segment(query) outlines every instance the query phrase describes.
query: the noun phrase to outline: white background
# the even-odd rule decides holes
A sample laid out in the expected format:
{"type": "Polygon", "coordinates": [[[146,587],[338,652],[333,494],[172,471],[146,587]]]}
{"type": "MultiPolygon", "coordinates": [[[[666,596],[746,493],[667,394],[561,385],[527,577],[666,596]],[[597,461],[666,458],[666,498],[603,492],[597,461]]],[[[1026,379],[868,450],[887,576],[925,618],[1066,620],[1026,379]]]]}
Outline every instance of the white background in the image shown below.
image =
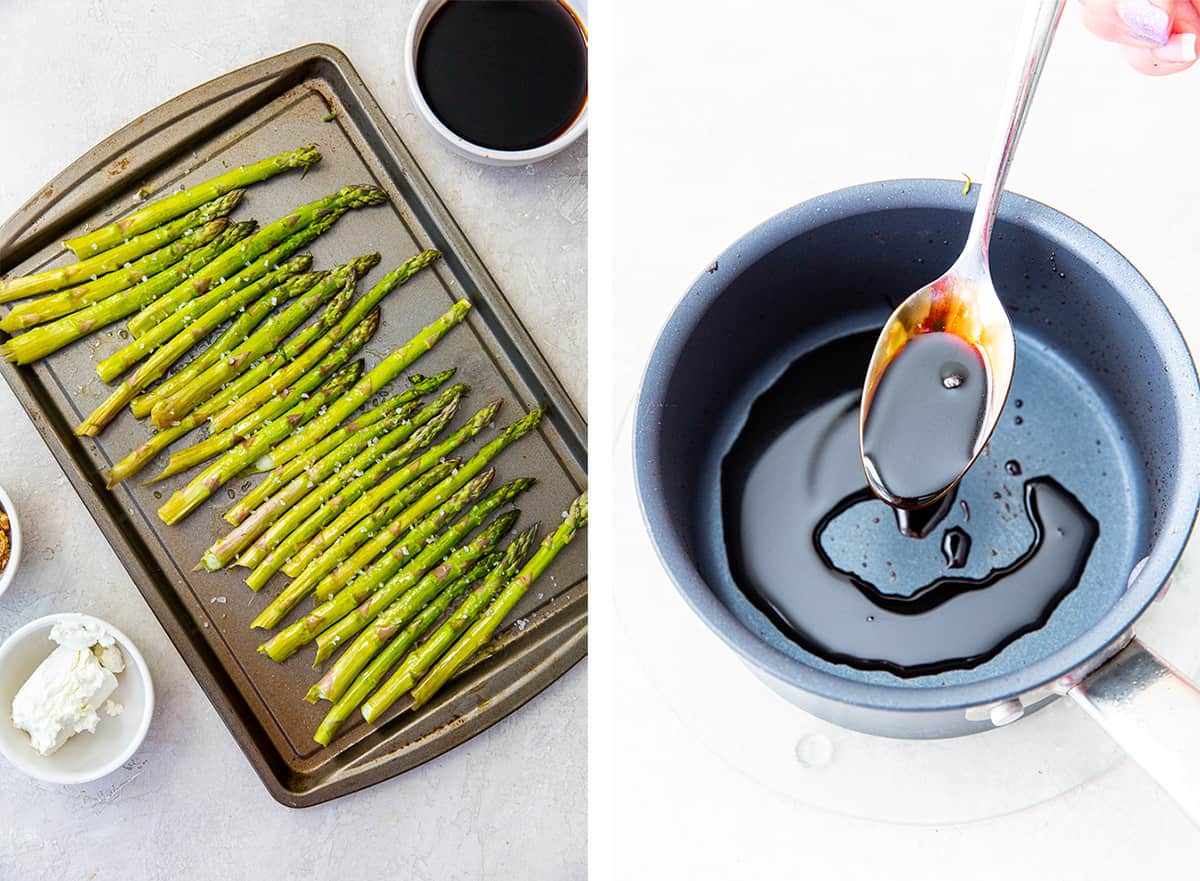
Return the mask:
{"type": "MultiPolygon", "coordinates": [[[[791,204],[842,186],[883,178],[979,176],[989,147],[1022,7],[1020,1],[764,2],[734,4],[621,3],[616,12],[613,78],[613,411],[625,415],[656,332],[691,281],[719,252],[753,226],[791,204]]],[[[629,553],[638,513],[627,504],[616,510],[615,604],[594,615],[594,632],[614,620],[614,643],[593,639],[595,716],[612,700],[612,748],[611,811],[600,823],[616,844],[609,859],[615,877],[989,879],[1025,874],[1054,879],[1195,878],[1199,835],[1156,787],[1128,761],[1039,806],[965,825],[906,826],[856,819],[813,807],[830,774],[865,792],[886,790],[887,768],[868,781],[857,766],[842,770],[837,750],[807,788],[803,777],[767,784],[744,771],[757,761],[734,755],[729,745],[741,732],[749,745],[766,739],[755,728],[779,717],[738,715],[739,706],[774,700],[767,694],[729,696],[716,687],[705,706],[680,695],[660,658],[664,652],[701,672],[720,669],[732,682],[736,660],[676,599],[661,599],[662,574],[646,553],[629,553]],[[633,600],[642,590],[659,626],[645,626],[633,600]]],[[[1151,81],[1124,68],[1116,51],[1085,32],[1072,2],[1053,50],[1009,182],[1010,188],[1051,204],[1097,230],[1143,271],[1168,303],[1195,349],[1200,342],[1194,212],[1200,190],[1194,169],[1199,122],[1200,72],[1151,81]]],[[[999,778],[983,793],[936,792],[937,777],[912,796],[915,803],[938,799],[951,815],[966,802],[998,804],[1031,781],[999,778]]],[[[1194,619],[1175,619],[1188,603],[1172,595],[1154,612],[1159,630],[1182,629],[1186,646],[1194,619]]],[[[1074,740],[1060,737],[1062,764],[1106,766],[1104,761],[1074,754],[1074,740]]],[[[616,493],[620,505],[628,447],[618,446],[616,493]]],[[[597,180],[610,156],[598,137],[592,146],[597,180]]],[[[1074,707],[1058,706],[1063,732],[1075,727],[1074,707]]],[[[803,714],[793,713],[792,741],[806,734],[803,714]]],[[[1014,735],[1039,723],[1036,716],[1006,730],[1014,735]]],[[[604,287],[594,274],[593,309],[604,287]]],[[[857,815],[877,814],[876,805],[862,804],[857,815]]],[[[739,687],[760,688],[747,674],[739,687]]],[[[593,256],[604,241],[595,228],[593,256]]]]}
{"type": "MultiPolygon", "coordinates": [[[[148,740],[128,766],[96,784],[70,790],[31,782],[0,761],[0,881],[173,881],[265,877],[322,881],[327,878],[472,879],[485,877],[558,880],[583,878],[586,835],[586,660],[524,708],[465,745],[400,778],[321,807],[293,812],[273,802],[182,663],[10,392],[0,382],[0,481],[19,508],[26,530],[26,559],[15,583],[0,601],[0,639],[32,618],[54,611],[84,610],[111,621],[137,642],[151,666],[158,690],[158,709],[148,740]]],[[[337,3],[297,0],[170,2],[166,0],[94,0],[79,2],[0,0],[0,216],[7,216],[77,156],[131,119],[182,91],[241,65],[308,42],[328,41],[345,50],[475,245],[575,400],[585,408],[587,138],[556,159],[529,168],[489,169],[449,155],[414,115],[403,84],[400,48],[414,0],[337,3]]]]}

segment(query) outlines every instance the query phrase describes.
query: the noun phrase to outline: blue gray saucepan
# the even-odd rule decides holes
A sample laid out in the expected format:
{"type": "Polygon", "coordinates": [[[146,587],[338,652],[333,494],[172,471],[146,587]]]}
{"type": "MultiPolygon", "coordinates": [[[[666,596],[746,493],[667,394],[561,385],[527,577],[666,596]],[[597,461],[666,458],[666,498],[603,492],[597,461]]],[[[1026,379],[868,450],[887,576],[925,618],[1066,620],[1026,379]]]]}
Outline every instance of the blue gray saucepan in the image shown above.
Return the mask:
{"type": "Polygon", "coordinates": [[[1064,694],[1076,700],[1200,822],[1200,758],[1192,743],[1200,733],[1200,692],[1133,636],[1137,619],[1164,593],[1190,533],[1200,499],[1200,390],[1190,353],[1166,306],[1132,265],[1097,234],[1052,208],[1013,194],[1004,196],[990,254],[994,283],[1017,329],[1017,377],[1008,407],[1023,396],[1032,430],[1020,434],[1021,453],[1047,464],[1101,522],[1101,533],[1081,581],[1042,628],[1019,639],[977,668],[908,679],[827,662],[787,639],[737,588],[727,563],[721,511],[721,465],[754,402],[801,354],[836,338],[880,327],[898,299],[935,277],[959,254],[974,202],[955,181],[899,180],[852,187],[807,201],[766,221],[733,245],[693,284],[665,326],[648,363],[636,407],[634,441],[636,488],[652,540],[670,576],[693,610],[776,691],[807,711],[848,728],[899,738],[937,738],[970,734],[1014,721],[1064,694]]]}

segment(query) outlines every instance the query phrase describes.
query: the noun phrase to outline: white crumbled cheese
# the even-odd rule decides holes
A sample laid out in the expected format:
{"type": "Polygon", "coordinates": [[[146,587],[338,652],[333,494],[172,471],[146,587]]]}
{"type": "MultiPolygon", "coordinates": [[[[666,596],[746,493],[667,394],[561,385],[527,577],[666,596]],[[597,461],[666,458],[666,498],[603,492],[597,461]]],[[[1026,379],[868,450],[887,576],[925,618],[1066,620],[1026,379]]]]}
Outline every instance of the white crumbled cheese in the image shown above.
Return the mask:
{"type": "Polygon", "coordinates": [[[59,645],[37,668],[13,698],[12,720],[15,727],[29,734],[32,747],[43,755],[51,755],[72,736],[82,731],[94,732],[99,721],[98,709],[105,704],[118,686],[116,675],[125,669],[124,658],[113,637],[101,627],[81,622],[65,622],[53,626],[49,638],[59,645]]]}
{"type": "Polygon", "coordinates": [[[116,701],[109,699],[104,703],[104,710],[109,717],[114,717],[120,715],[124,710],[124,705],[116,701]]]}

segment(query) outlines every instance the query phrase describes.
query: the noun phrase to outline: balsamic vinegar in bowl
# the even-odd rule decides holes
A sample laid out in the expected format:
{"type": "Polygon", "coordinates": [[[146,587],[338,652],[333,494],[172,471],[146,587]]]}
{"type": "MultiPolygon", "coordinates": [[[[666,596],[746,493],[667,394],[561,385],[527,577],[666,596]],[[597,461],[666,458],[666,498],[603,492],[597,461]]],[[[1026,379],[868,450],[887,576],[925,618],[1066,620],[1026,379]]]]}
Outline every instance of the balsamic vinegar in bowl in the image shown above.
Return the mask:
{"type": "Polygon", "coordinates": [[[504,152],[528,151],[548,146],[568,132],[581,115],[587,102],[587,42],[584,27],[569,6],[558,0],[448,0],[435,10],[420,35],[415,58],[416,86],[431,112],[451,133],[477,147],[504,152]]]}

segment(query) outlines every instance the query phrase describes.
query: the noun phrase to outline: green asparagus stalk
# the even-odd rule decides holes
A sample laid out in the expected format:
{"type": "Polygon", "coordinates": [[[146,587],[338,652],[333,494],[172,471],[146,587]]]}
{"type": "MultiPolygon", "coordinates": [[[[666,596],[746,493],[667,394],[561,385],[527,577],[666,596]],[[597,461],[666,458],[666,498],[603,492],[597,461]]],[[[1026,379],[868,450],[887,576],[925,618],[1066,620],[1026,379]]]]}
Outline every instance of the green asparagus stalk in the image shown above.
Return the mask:
{"type": "MultiPolygon", "coordinates": [[[[419,500],[399,513],[377,536],[350,556],[344,563],[336,561],[337,555],[345,550],[330,550],[329,555],[335,559],[335,566],[330,568],[319,555],[313,563],[306,563],[299,577],[313,578],[322,572],[314,587],[318,600],[323,600],[340,590],[358,571],[383,550],[389,540],[404,533],[418,520],[442,502],[479,472],[508,446],[525,435],[540,423],[542,412],[539,408],[509,426],[497,437],[479,449],[462,467],[419,500]]],[[[310,558],[307,545],[302,552],[294,556],[293,561],[299,563],[310,558]]],[[[361,543],[359,535],[352,535],[347,544],[361,543]]]]}
{"type": "Polygon", "coordinates": [[[500,563],[491,570],[486,578],[438,628],[434,633],[408,654],[398,668],[374,694],[369,694],[408,648],[403,642],[404,633],[397,635],[358,677],[348,691],[340,697],[327,718],[333,717],[339,725],[355,707],[362,703],[362,714],[367,723],[374,723],[402,696],[409,691],[424,674],[453,644],[505,584],[515,577],[528,556],[538,530],[537,524],[521,534],[509,544],[500,563]]]}
{"type": "Polygon", "coordinates": [[[133,280],[164,269],[175,260],[168,260],[170,249],[165,247],[206,223],[227,216],[240,201],[243,191],[234,190],[169,223],[130,239],[106,252],[57,269],[0,281],[0,303],[49,292],[58,291],[124,269],[127,275],[132,262],[152,252],[159,256],[159,260],[147,262],[140,274],[132,276],[133,280]]]}
{"type": "MultiPolygon", "coordinates": [[[[485,406],[444,442],[397,470],[385,480],[374,485],[323,529],[293,559],[304,558],[296,570],[297,580],[310,589],[336,571],[339,582],[337,588],[325,590],[317,599],[323,599],[340,589],[352,574],[370,562],[410,526],[434,506],[426,505],[412,516],[401,514],[410,507],[398,508],[394,495],[437,460],[470,440],[492,421],[501,403],[497,401],[485,406]],[[363,551],[341,566],[343,561],[378,533],[378,540],[370,544],[374,552],[363,551]]],[[[481,469],[472,469],[470,474],[452,475],[446,486],[454,486],[441,497],[445,498],[481,469]]]]}
{"type": "MultiPolygon", "coordinates": [[[[229,451],[170,498],[158,511],[160,518],[169,525],[175,523],[191,512],[221,486],[254,462],[288,434],[289,428],[277,421],[265,425],[239,447],[229,451]]],[[[415,344],[407,344],[386,358],[344,395],[326,409],[324,415],[319,416],[293,436],[301,436],[313,443],[321,439],[371,394],[423,353],[455,323],[450,320],[453,316],[449,313],[427,329],[415,344]],[[337,421],[330,420],[331,414],[337,415],[337,421]]]]}
{"type": "MultiPolygon", "coordinates": [[[[453,404],[415,433],[410,439],[350,483],[340,495],[326,504],[333,508],[344,503],[340,496],[362,493],[364,486],[371,486],[375,470],[388,467],[390,459],[403,463],[412,452],[428,443],[452,417],[453,404]]],[[[428,478],[442,464],[441,457],[431,462],[424,456],[414,462],[405,464],[402,470],[414,474],[397,489],[389,503],[402,507],[410,506],[434,485],[428,478]],[[417,484],[426,487],[420,494],[414,489],[417,484]]],[[[265,610],[258,620],[264,622],[264,627],[274,626],[297,600],[310,592],[314,582],[309,579],[291,582],[270,610],[265,610]]],[[[272,558],[269,566],[259,564],[264,571],[256,576],[258,568],[246,582],[256,591],[278,568],[272,558]]],[[[300,540],[294,533],[286,537],[282,545],[291,546],[300,540]]]]}
{"type": "Polygon", "coordinates": [[[225,430],[255,411],[292,384],[321,359],[389,294],[423,268],[438,259],[440,255],[438,251],[426,251],[406,261],[382,279],[354,304],[342,320],[300,358],[272,376],[250,392],[240,397],[213,418],[209,429],[215,433],[225,430]]]}
{"type": "MultiPolygon", "coordinates": [[[[396,602],[400,603],[395,614],[399,620],[405,620],[427,602],[436,592],[427,576],[420,579],[414,586],[404,574],[395,576],[363,600],[360,605],[331,626],[319,633],[316,639],[317,650],[314,663],[315,667],[332,655],[339,646],[361,631],[377,618],[380,613],[396,602]],[[401,583],[407,585],[400,589],[396,587],[401,583]]],[[[509,515],[502,515],[493,525],[500,524],[498,533],[492,533],[490,542],[484,546],[484,551],[489,550],[515,523],[519,512],[514,511],[509,515]]],[[[444,566],[444,562],[433,569],[434,576],[444,566]]],[[[489,537],[487,530],[478,537],[489,537]]]]}
{"type": "Polygon", "coordinates": [[[329,373],[347,363],[370,339],[378,327],[378,312],[368,316],[341,346],[324,359],[320,368],[310,371],[303,386],[294,386],[288,390],[295,393],[279,397],[269,403],[269,411],[259,427],[243,435],[234,435],[232,430],[213,436],[181,453],[172,454],[164,471],[146,483],[155,483],[188,467],[192,461],[186,454],[212,441],[226,454],[194,480],[212,472],[223,474],[220,485],[245,470],[249,463],[241,460],[251,455],[247,450],[259,451],[279,442],[294,429],[275,417],[306,398],[311,391],[324,382],[329,373]]]}
{"type": "MultiPolygon", "coordinates": [[[[230,297],[269,273],[332,226],[344,211],[337,210],[300,229],[276,247],[249,263],[229,278],[218,278],[219,284],[184,304],[177,310],[159,320],[155,326],[144,331],[125,347],[97,364],[97,373],[105,382],[110,382],[150,354],[165,341],[183,330],[198,318],[230,297]]],[[[211,266],[224,261],[226,254],[194,277],[198,278],[211,270],[211,266]]],[[[159,305],[160,299],[147,308],[154,309],[159,305]]],[[[247,245],[248,240],[238,245],[238,251],[247,245]]],[[[144,309],[138,316],[147,314],[144,309]]]]}
{"type": "Polygon", "coordinates": [[[467,300],[459,300],[441,317],[421,331],[407,343],[390,354],[361,381],[358,386],[335,404],[328,412],[269,452],[264,453],[257,461],[258,470],[267,470],[288,462],[329,433],[373,394],[392,380],[417,359],[434,347],[447,332],[463,320],[471,307],[467,300]]]}
{"type": "MultiPolygon", "coordinates": [[[[308,694],[307,699],[314,702],[319,699],[338,701],[363,669],[405,625],[409,623],[425,604],[436,597],[431,588],[459,556],[462,563],[464,548],[460,548],[444,563],[427,574],[417,586],[407,591],[391,603],[366,627],[308,694]]],[[[536,529],[517,536],[504,554],[496,554],[481,572],[472,571],[471,584],[487,576],[490,583],[501,585],[514,576],[527,555],[536,534],[536,529]],[[509,561],[504,565],[499,565],[502,559],[509,561]],[[496,573],[488,575],[495,567],[496,573]]],[[[405,649],[396,654],[396,647],[389,647],[388,651],[397,661],[405,649]]],[[[393,664],[388,664],[381,672],[386,672],[393,664]]]]}
{"type": "MultiPolygon", "coordinates": [[[[434,534],[462,511],[466,506],[475,502],[481,497],[494,477],[494,469],[489,469],[466,485],[434,513],[426,517],[406,540],[406,548],[397,550],[395,555],[404,565],[414,563],[434,534]]],[[[280,633],[293,633],[283,639],[284,643],[297,637],[295,631],[306,630],[311,637],[345,614],[383,582],[383,577],[362,581],[353,592],[347,591],[332,600],[320,605],[313,615],[307,616],[280,633]],[[360,595],[358,587],[364,588],[360,595]],[[335,599],[338,604],[330,606],[335,599]]],[[[252,622],[251,626],[266,629],[273,628],[305,594],[294,589],[294,582],[287,586],[263,612],[252,622]]],[[[491,505],[487,510],[493,510],[496,505],[491,505]]],[[[476,526],[483,521],[477,518],[476,526]]],[[[444,552],[449,553],[450,544],[444,552]]]]}
{"type": "Polygon", "coordinates": [[[107,475],[107,485],[109,489],[140,471],[173,442],[203,424],[209,414],[225,404],[224,395],[248,389],[261,380],[265,372],[272,369],[268,358],[250,370],[184,418],[179,425],[163,431],[157,431],[120,461],[114,465],[107,475]]]}
{"type": "Polygon", "coordinates": [[[378,262],[379,254],[373,254],[358,258],[328,274],[305,296],[274,316],[226,357],[219,360],[179,390],[159,401],[151,409],[152,424],[161,429],[170,426],[188,413],[223,385],[235,378],[253,362],[278,346],[332,296],[346,287],[355,285],[358,278],[378,262]]]}
{"type": "MultiPolygon", "coordinates": [[[[431,377],[423,377],[408,390],[387,400],[333,432],[307,453],[273,470],[250,492],[225,513],[224,520],[234,526],[242,524],[262,505],[299,477],[304,476],[309,490],[333,471],[327,470],[319,477],[315,476],[320,469],[337,467],[362,451],[366,445],[409,420],[410,407],[419,406],[417,398],[438,388],[456,372],[455,367],[431,377]]],[[[418,428],[425,413],[431,418],[468,391],[465,385],[457,384],[450,387],[412,420],[418,428]]],[[[295,498],[283,503],[290,506],[295,498]]]]}
{"type": "MultiPolygon", "coordinates": [[[[226,566],[259,535],[318,482],[303,472],[290,484],[272,498],[257,507],[248,518],[212,545],[205,553],[202,560],[203,566],[212,572],[226,566]]],[[[419,401],[411,401],[400,407],[384,421],[367,427],[363,433],[369,433],[379,427],[397,427],[409,424],[409,419],[421,405],[419,401]]],[[[327,464],[324,469],[313,473],[330,474],[340,463],[335,461],[327,464]]],[[[352,448],[346,452],[345,458],[350,458],[354,452],[352,448]]],[[[365,441],[362,445],[355,445],[360,452],[366,445],[365,441]]],[[[325,446],[324,440],[317,447],[325,446]]]]}
{"type": "MultiPolygon", "coordinates": [[[[135,416],[141,418],[151,413],[155,405],[189,386],[224,356],[232,356],[233,350],[247,341],[248,333],[232,334],[228,341],[223,337],[202,355],[160,384],[150,392],[133,400],[131,407],[135,416]]],[[[378,262],[379,254],[362,257],[324,273],[307,299],[330,290],[339,291],[352,279],[358,279],[378,262]]],[[[270,321],[277,330],[287,326],[294,327],[286,311],[270,321]]],[[[349,300],[340,298],[334,298],[341,313],[348,306],[349,300]]],[[[263,334],[268,340],[272,334],[263,334]]]]}
{"type": "Polygon", "coordinates": [[[256,225],[252,221],[231,225],[212,242],[184,257],[179,263],[132,288],[122,291],[40,327],[36,327],[0,346],[0,354],[7,360],[27,364],[46,356],[71,343],[136,311],[193,275],[222,253],[233,247],[251,233],[256,225]]]}
{"type": "MultiPolygon", "coordinates": [[[[441,399],[414,415],[414,411],[420,406],[418,401],[405,402],[383,421],[356,432],[322,456],[317,457],[269,500],[260,505],[240,524],[215,544],[205,556],[205,565],[211,569],[225,565],[327,478],[340,470],[346,462],[369,448],[378,446],[381,438],[389,446],[408,434],[397,455],[406,456],[430,441],[452,419],[457,406],[457,396],[452,396],[444,404],[441,399]]],[[[317,453],[326,446],[323,440],[312,452],[317,453]]]]}
{"type": "Polygon", "coordinates": [[[123,381],[112,392],[76,429],[77,434],[91,436],[98,435],[137,394],[166,373],[171,366],[239,309],[250,303],[253,315],[260,321],[269,314],[280,291],[281,282],[292,280],[286,287],[289,296],[294,296],[312,286],[317,277],[304,271],[311,265],[311,257],[301,256],[292,259],[208,310],[191,325],[181,330],[158,348],[123,381]]]}
{"type": "MultiPolygon", "coordinates": [[[[501,559],[502,554],[494,553],[480,560],[468,574],[444,590],[389,642],[385,649],[377,655],[329,710],[314,735],[314,740],[323,746],[328,746],[344,722],[362,702],[376,683],[437,620],[457,597],[463,593],[501,559]]],[[[306,698],[312,700],[317,689],[315,685],[306,698]]]]}
{"type": "MultiPolygon", "coordinates": [[[[174,266],[188,254],[210,243],[230,226],[228,218],[219,218],[208,222],[186,233],[178,239],[142,257],[123,268],[60,292],[15,305],[0,323],[0,330],[12,333],[45,323],[76,311],[140,284],[174,266]]],[[[169,289],[173,284],[158,293],[169,289]]]]}
{"type": "Polygon", "coordinates": [[[297,239],[304,229],[321,221],[333,218],[350,209],[384,203],[387,196],[378,188],[366,186],[351,186],[308,204],[264,227],[242,244],[237,251],[221,257],[187,283],[176,288],[133,317],[127,326],[135,338],[148,334],[169,316],[180,311],[187,311],[190,303],[227,279],[242,275],[264,255],[271,254],[272,258],[267,267],[271,267],[311,241],[311,237],[297,239]],[[275,252],[283,243],[295,241],[294,249],[276,257],[275,252]]]}
{"type": "Polygon", "coordinates": [[[109,488],[137,473],[172,443],[204,424],[210,418],[234,400],[257,386],[282,366],[302,354],[333,325],[341,318],[352,294],[340,294],[332,300],[320,318],[298,333],[282,347],[257,363],[244,374],[224,388],[182,420],[179,425],[154,434],[113,467],[108,476],[109,488]]]}
{"type": "MultiPolygon", "coordinates": [[[[468,534],[483,523],[491,512],[504,505],[524,489],[510,484],[495,491],[477,503],[459,520],[447,528],[430,543],[424,538],[414,542],[414,547],[425,547],[414,554],[406,567],[383,585],[366,583],[349,587],[335,597],[319,605],[308,614],[282,630],[259,647],[259,651],[280,663],[305,645],[349,619],[351,625],[361,622],[361,626],[342,631],[342,636],[329,648],[330,652],[342,638],[348,638],[372,620],[375,614],[404,592],[418,583],[428,571],[440,564],[468,534]],[[358,608],[369,602],[376,604],[371,608],[358,608]]],[[[505,532],[515,522],[516,516],[503,515],[505,532]]]]}
{"type": "Polygon", "coordinates": [[[130,237],[142,234],[186,213],[197,206],[219,198],[291,168],[307,168],[321,159],[315,145],[308,145],[299,149],[279,154],[248,166],[241,166],[203,183],[150,204],[105,227],[68,240],[63,243],[81,259],[116,247],[130,237]]]}
{"type": "MultiPolygon", "coordinates": [[[[257,591],[307,541],[326,524],[392,471],[400,467],[409,468],[408,456],[429,441],[452,417],[458,405],[456,401],[444,409],[437,420],[422,428],[422,436],[404,437],[411,427],[397,429],[381,438],[379,443],[355,457],[350,463],[324,480],[258,538],[236,563],[254,569],[246,583],[257,591]]],[[[420,457],[411,469],[422,477],[415,482],[425,485],[425,476],[453,449],[445,443],[438,445],[438,456],[432,456],[433,450],[420,457]]],[[[421,496],[409,497],[407,490],[402,495],[407,506],[421,496]]],[[[422,495],[435,483],[422,490],[422,495]]]]}
{"type": "MultiPolygon", "coordinates": [[[[330,372],[349,360],[375,334],[379,321],[379,311],[369,314],[339,347],[325,356],[317,366],[309,370],[293,384],[232,427],[216,433],[210,423],[210,433],[207,438],[172,454],[165,469],[152,482],[163,479],[218,456],[259,431],[298,398],[302,398],[320,384],[330,372]]],[[[349,283],[338,296],[337,302],[348,302],[354,291],[349,283]]]]}
{"type": "Polygon", "coordinates": [[[418,613],[442,593],[470,574],[472,583],[486,574],[491,552],[506,531],[483,531],[473,540],[457,549],[442,563],[431,570],[411,589],[388,605],[354,640],[306,696],[307,701],[314,703],[321,699],[337,700],[374,656],[418,613]],[[481,561],[486,565],[477,572],[474,566],[481,561]]]}
{"type": "Polygon", "coordinates": [[[549,535],[517,576],[510,581],[487,609],[437,662],[412,690],[414,709],[422,706],[478,651],[486,644],[532,584],[545,570],[561,550],[573,540],[578,530],[587,524],[587,492],[573,502],[567,516],[555,531],[549,535]]]}

